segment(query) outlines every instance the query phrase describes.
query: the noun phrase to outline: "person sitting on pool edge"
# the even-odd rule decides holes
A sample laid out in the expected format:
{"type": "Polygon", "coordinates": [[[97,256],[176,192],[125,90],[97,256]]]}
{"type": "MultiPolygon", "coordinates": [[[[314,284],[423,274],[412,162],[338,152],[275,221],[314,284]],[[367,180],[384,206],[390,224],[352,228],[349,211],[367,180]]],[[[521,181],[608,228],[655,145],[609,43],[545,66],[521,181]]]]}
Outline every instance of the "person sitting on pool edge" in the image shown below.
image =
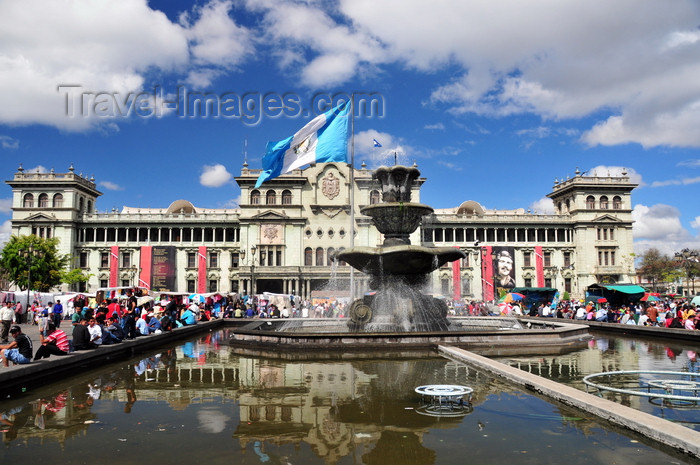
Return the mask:
{"type": "Polygon", "coordinates": [[[51,355],[64,355],[68,354],[70,348],[68,338],[66,334],[63,330],[57,328],[53,322],[48,322],[48,334],[45,338],[40,332],[40,340],[41,344],[34,357],[34,361],[39,360],[43,358],[47,358],[51,355]]]}
{"type": "Polygon", "coordinates": [[[15,340],[8,344],[0,346],[0,358],[5,367],[9,367],[9,361],[11,361],[15,364],[30,364],[33,353],[33,348],[31,340],[27,335],[23,334],[20,326],[15,325],[10,328],[9,332],[15,340]]]}

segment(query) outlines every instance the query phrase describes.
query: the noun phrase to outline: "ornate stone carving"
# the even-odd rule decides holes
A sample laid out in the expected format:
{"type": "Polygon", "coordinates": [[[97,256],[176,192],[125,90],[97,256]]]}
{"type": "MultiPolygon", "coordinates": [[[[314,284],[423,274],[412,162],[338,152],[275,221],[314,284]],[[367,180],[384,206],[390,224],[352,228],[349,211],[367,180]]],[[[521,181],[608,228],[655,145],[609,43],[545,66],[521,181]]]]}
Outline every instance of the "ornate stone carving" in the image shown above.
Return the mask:
{"type": "Polygon", "coordinates": [[[321,180],[321,191],[325,197],[331,200],[338,196],[340,192],[340,181],[338,177],[337,179],[331,171],[325,176],[321,180]]]}

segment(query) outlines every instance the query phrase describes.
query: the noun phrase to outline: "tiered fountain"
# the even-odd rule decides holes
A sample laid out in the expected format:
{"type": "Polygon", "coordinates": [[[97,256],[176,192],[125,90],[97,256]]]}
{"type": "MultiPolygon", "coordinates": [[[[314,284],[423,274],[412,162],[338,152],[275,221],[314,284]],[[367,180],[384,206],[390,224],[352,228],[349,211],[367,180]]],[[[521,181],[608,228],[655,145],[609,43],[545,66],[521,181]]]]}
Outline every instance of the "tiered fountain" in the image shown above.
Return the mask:
{"type": "MultiPolygon", "coordinates": [[[[502,354],[512,351],[518,353],[527,345],[537,346],[538,353],[561,350],[565,347],[582,343],[587,336],[587,327],[563,323],[532,320],[526,329],[513,317],[475,317],[447,318],[447,307],[444,302],[422,292],[426,287],[430,273],[444,264],[466,257],[463,251],[453,247],[426,247],[411,245],[409,236],[419,228],[422,217],[433,212],[432,207],[411,202],[411,186],[421,173],[415,167],[396,166],[378,168],[373,176],[380,183],[383,197],[381,203],[363,207],[360,212],[370,217],[385,239],[380,247],[353,247],[338,253],[335,257],[370,276],[370,286],[375,292],[351,302],[348,313],[349,319],[311,319],[227,321],[230,325],[242,325],[234,331],[230,343],[236,346],[286,347],[306,351],[313,347],[324,349],[314,352],[315,356],[333,357],[332,351],[365,350],[371,347],[396,348],[431,347],[437,343],[478,347],[502,354]]],[[[289,355],[284,351],[273,351],[277,356],[285,357],[289,355]]],[[[249,348],[241,347],[236,349],[245,353],[249,348]]]]}
{"type": "Polygon", "coordinates": [[[372,218],[374,225],[384,236],[384,243],[379,247],[354,247],[338,253],[336,258],[346,262],[351,266],[371,276],[370,287],[375,293],[354,301],[349,308],[349,326],[352,331],[391,332],[418,331],[444,331],[448,330],[447,307],[443,301],[422,293],[421,289],[426,285],[430,273],[446,263],[464,258],[466,253],[453,247],[426,247],[411,245],[410,236],[420,225],[422,217],[432,213],[433,209],[426,205],[411,202],[412,183],[421,175],[416,167],[395,166],[378,168],[372,176],[381,184],[382,203],[365,206],[360,212],[372,218]]]}

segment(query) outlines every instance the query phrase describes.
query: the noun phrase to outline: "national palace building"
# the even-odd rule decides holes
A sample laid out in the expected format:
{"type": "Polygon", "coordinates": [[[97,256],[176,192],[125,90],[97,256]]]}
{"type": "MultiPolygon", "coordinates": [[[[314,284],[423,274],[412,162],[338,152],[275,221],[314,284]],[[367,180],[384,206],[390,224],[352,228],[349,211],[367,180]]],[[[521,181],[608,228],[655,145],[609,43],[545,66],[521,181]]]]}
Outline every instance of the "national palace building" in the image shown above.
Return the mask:
{"type": "MultiPolygon", "coordinates": [[[[73,264],[91,277],[77,290],[91,292],[99,288],[139,286],[158,291],[183,292],[259,293],[266,292],[300,295],[304,298],[348,296],[349,283],[352,278],[359,292],[368,292],[366,275],[332,259],[334,252],[353,246],[378,247],[384,240],[368,218],[360,213],[361,207],[382,201],[378,185],[364,163],[351,177],[349,164],[316,164],[267,181],[258,190],[254,187],[261,170],[250,170],[246,162],[235,179],[241,190],[240,207],[223,209],[201,208],[179,198],[163,209],[127,207],[109,212],[99,212],[96,204],[101,194],[94,180],[76,173],[72,164],[67,173],[29,172],[20,167],[8,183],[13,190],[12,234],[59,238],[59,252],[73,256],[73,264]],[[354,242],[350,220],[351,207],[355,209],[354,242]]],[[[556,182],[547,196],[554,202],[554,214],[542,214],[521,208],[513,210],[486,210],[477,201],[466,201],[452,208],[438,209],[423,219],[422,226],[410,237],[413,245],[458,247],[466,253],[464,260],[447,264],[433,273],[431,293],[459,299],[489,300],[497,296],[497,258],[507,254],[512,261],[511,277],[516,287],[553,287],[582,299],[588,285],[634,282],[631,192],[636,186],[623,171],[621,177],[603,173],[583,174],[576,170],[572,177],[556,182]]],[[[412,202],[420,202],[420,192],[426,178],[418,178],[412,185],[412,202]]]]}

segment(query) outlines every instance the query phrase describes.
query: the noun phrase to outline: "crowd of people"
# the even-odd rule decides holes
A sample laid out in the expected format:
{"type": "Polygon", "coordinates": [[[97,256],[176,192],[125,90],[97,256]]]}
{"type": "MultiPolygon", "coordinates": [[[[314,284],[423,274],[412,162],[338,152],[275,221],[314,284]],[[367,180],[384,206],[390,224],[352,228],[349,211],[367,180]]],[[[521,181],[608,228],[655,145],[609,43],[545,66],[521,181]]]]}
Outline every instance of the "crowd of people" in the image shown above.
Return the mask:
{"type": "Polygon", "coordinates": [[[519,315],[537,317],[549,317],[565,319],[582,320],[643,326],[651,326],[681,329],[700,329],[700,310],[694,305],[684,299],[668,299],[655,302],[639,302],[618,306],[614,306],[607,302],[562,301],[554,305],[549,302],[534,303],[530,305],[515,302],[499,306],[499,313],[507,315],[519,315]]]}

